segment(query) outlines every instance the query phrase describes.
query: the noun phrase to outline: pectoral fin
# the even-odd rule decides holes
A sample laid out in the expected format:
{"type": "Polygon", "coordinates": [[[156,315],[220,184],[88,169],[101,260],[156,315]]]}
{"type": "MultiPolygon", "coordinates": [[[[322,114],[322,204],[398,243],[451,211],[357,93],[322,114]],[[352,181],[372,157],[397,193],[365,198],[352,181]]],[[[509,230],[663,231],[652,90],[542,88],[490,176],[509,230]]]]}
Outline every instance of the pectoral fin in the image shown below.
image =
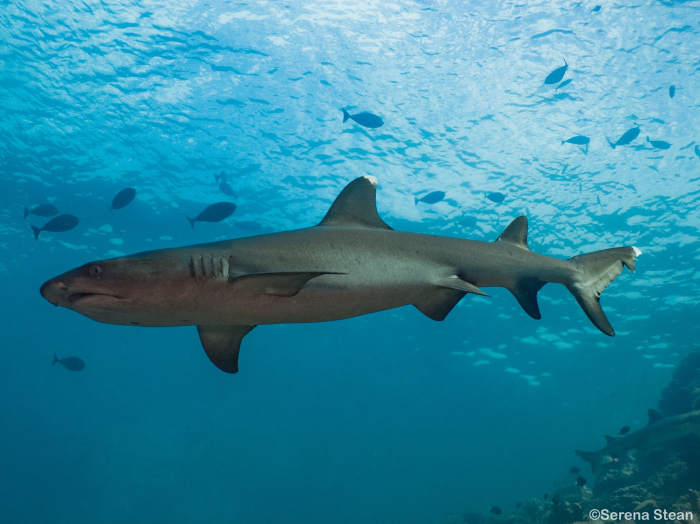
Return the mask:
{"type": "Polygon", "coordinates": [[[238,292],[254,295],[270,295],[284,297],[290,297],[296,295],[308,281],[319,276],[329,274],[336,274],[331,272],[315,272],[280,272],[258,273],[245,274],[229,279],[229,283],[235,287],[238,292]]]}
{"type": "Polygon", "coordinates": [[[201,342],[206,353],[212,363],[224,372],[233,374],[238,372],[238,359],[241,342],[244,336],[250,332],[255,326],[247,325],[240,325],[236,326],[197,326],[201,342]]]}

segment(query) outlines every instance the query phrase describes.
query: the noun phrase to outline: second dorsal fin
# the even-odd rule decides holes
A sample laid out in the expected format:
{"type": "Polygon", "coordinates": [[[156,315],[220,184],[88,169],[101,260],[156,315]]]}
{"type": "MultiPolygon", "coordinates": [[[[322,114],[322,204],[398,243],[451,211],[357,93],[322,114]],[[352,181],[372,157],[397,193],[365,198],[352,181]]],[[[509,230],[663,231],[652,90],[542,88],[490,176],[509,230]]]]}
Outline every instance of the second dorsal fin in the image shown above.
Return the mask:
{"type": "Polygon", "coordinates": [[[343,227],[362,227],[392,230],[380,217],[376,208],[376,193],[377,179],[372,176],[365,176],[356,179],[349,183],[340,193],[323,219],[318,225],[328,227],[338,226],[343,227]]]}
{"type": "Polygon", "coordinates": [[[510,243],[524,249],[529,250],[527,242],[527,238],[528,224],[526,216],[521,216],[514,219],[506,228],[497,239],[496,241],[510,243]]]}

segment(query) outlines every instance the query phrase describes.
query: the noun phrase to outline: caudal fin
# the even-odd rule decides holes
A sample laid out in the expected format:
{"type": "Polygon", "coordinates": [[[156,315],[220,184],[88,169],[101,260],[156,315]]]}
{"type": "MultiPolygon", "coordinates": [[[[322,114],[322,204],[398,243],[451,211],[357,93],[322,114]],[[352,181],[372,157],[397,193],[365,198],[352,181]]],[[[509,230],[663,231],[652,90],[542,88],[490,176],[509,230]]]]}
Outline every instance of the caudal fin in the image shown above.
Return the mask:
{"type": "Polygon", "coordinates": [[[595,474],[599,459],[599,456],[597,452],[588,452],[579,450],[575,450],[576,455],[585,461],[590,462],[592,471],[595,474]]]}
{"type": "Polygon", "coordinates": [[[34,234],[35,240],[38,240],[39,235],[42,230],[42,229],[32,225],[30,225],[34,234]]]}
{"type": "Polygon", "coordinates": [[[52,366],[56,364],[56,363],[60,361],[59,360],[56,355],[57,354],[54,354],[54,357],[53,361],[52,366]]]}
{"type": "Polygon", "coordinates": [[[28,208],[25,205],[24,210],[24,218],[26,219],[30,212],[28,208]]]}
{"type": "Polygon", "coordinates": [[[602,332],[610,336],[614,336],[614,331],[600,306],[599,299],[601,293],[621,272],[625,265],[634,273],[636,257],[642,252],[635,247],[621,247],[598,251],[573,257],[569,261],[577,266],[575,277],[567,286],[585,313],[594,325],[602,332]]]}
{"type": "Polygon", "coordinates": [[[611,148],[614,149],[616,148],[616,144],[610,141],[606,134],[605,137],[611,148]]]}
{"type": "Polygon", "coordinates": [[[343,108],[342,110],[343,114],[343,123],[344,123],[350,118],[350,114],[343,108]]]}
{"type": "Polygon", "coordinates": [[[194,229],[195,224],[196,220],[197,219],[193,219],[189,217],[185,216],[189,222],[192,228],[194,229]]]}

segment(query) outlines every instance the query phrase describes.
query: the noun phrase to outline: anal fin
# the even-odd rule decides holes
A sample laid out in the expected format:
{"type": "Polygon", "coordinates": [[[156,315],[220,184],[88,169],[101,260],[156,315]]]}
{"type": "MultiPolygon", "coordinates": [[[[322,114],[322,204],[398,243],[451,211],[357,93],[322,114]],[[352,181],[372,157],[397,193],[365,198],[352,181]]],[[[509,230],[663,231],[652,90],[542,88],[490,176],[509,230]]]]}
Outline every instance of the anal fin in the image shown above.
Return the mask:
{"type": "Polygon", "coordinates": [[[542,319],[537,300],[537,293],[547,282],[542,281],[535,278],[525,278],[519,280],[513,287],[509,289],[523,309],[528,315],[537,320],[542,319]]]}
{"type": "Polygon", "coordinates": [[[207,355],[213,364],[224,372],[233,374],[238,372],[238,361],[240,346],[243,337],[251,331],[256,326],[246,325],[236,325],[234,326],[197,326],[198,331],[202,345],[207,355]]]}

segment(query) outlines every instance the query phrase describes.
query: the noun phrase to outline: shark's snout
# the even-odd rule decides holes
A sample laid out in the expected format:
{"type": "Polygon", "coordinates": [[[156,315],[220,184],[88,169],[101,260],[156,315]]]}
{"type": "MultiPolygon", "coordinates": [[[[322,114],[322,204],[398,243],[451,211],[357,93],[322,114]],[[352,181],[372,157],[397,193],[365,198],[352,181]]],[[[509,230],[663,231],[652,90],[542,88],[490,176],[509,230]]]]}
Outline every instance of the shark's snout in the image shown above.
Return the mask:
{"type": "Polygon", "coordinates": [[[58,307],[62,299],[66,298],[69,290],[65,283],[58,279],[54,278],[44,283],[40,289],[40,293],[47,301],[58,307]]]}

